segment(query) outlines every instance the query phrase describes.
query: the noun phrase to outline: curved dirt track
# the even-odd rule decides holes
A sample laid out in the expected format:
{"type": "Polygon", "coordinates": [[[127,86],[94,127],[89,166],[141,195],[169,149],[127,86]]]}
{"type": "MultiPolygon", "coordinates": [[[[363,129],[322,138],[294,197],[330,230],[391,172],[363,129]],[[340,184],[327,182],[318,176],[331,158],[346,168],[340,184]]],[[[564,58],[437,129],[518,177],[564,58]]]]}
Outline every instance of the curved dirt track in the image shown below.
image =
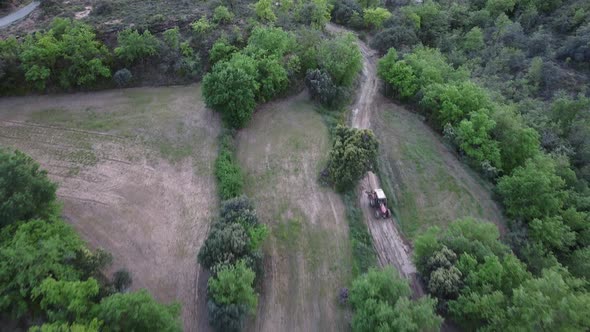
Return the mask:
{"type": "MultiPolygon", "coordinates": [[[[416,274],[416,269],[411,259],[412,255],[411,248],[401,235],[397,227],[397,221],[393,218],[389,220],[375,219],[373,212],[369,206],[365,191],[380,187],[378,177],[370,171],[359,185],[359,199],[369,231],[373,239],[373,244],[377,253],[380,266],[392,265],[397,269],[400,275],[411,280],[411,284],[415,297],[423,296],[424,292],[416,274]]],[[[362,82],[359,88],[360,92],[354,105],[350,121],[353,128],[370,129],[370,120],[375,107],[374,102],[378,98],[379,88],[379,81],[376,68],[377,58],[376,52],[368,47],[365,43],[357,39],[363,58],[362,82]]],[[[342,33],[349,31],[332,24],[328,24],[327,29],[331,32],[342,33]]]]}

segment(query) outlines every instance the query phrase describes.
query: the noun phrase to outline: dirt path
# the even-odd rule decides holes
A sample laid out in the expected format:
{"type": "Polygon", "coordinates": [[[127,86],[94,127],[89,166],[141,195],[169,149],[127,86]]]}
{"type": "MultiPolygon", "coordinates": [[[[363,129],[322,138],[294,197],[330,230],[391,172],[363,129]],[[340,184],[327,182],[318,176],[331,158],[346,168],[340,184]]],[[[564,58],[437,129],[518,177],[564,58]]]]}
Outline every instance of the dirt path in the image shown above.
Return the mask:
{"type": "Polygon", "coordinates": [[[196,253],[204,241],[211,221],[216,215],[217,199],[214,190],[213,164],[216,154],[217,137],[220,127],[218,117],[204,107],[198,85],[183,87],[143,88],[63,95],[8,98],[0,99],[0,146],[17,148],[29,154],[48,170],[50,178],[60,184],[57,194],[63,205],[63,216],[92,248],[106,248],[113,256],[113,264],[107,273],[111,273],[120,268],[126,268],[131,272],[133,280],[132,289],[146,288],[162,303],[178,301],[182,304],[184,332],[206,331],[207,322],[205,297],[206,277],[196,262],[196,253]],[[184,149],[193,146],[195,151],[184,149]]]}
{"type": "MultiPolygon", "coordinates": [[[[395,219],[389,220],[376,220],[371,210],[365,191],[380,187],[378,177],[370,171],[359,185],[359,198],[369,230],[373,238],[373,243],[378,255],[378,261],[381,266],[393,265],[403,277],[409,278],[416,297],[424,294],[422,287],[416,276],[416,269],[411,259],[412,255],[411,248],[401,235],[395,219]]],[[[378,99],[379,87],[379,81],[376,68],[377,58],[376,52],[371,49],[362,41],[357,40],[363,57],[362,82],[359,88],[358,97],[354,105],[350,120],[352,127],[362,129],[370,129],[370,120],[375,108],[374,101],[378,99]]],[[[327,24],[328,31],[339,33],[348,32],[347,30],[332,24],[327,24]]]]}

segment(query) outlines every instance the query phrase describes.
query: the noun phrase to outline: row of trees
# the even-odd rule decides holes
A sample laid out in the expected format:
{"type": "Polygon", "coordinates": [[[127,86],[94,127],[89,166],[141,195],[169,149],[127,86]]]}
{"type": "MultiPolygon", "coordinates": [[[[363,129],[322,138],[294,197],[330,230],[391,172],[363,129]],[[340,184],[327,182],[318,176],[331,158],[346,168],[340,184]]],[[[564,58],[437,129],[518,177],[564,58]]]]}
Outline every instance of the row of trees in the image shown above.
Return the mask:
{"type": "MultiPolygon", "coordinates": [[[[468,74],[449,65],[442,54],[434,49],[419,47],[400,60],[393,48],[379,63],[379,74],[392,87],[399,98],[416,102],[431,118],[436,126],[485,172],[498,182],[497,190],[506,207],[507,215],[513,219],[513,241],[518,254],[529,263],[529,269],[540,271],[557,260],[569,266],[580,276],[588,276],[589,271],[580,266],[581,259],[587,254],[589,243],[586,234],[590,226],[586,200],[588,188],[584,181],[579,181],[566,156],[557,153],[547,154],[541,150],[540,136],[536,130],[527,126],[520,116],[507,106],[493,101],[488,90],[466,79],[468,74]]],[[[565,116],[560,115],[560,123],[568,120],[565,116]]],[[[566,98],[560,103],[571,104],[566,98]]],[[[562,107],[577,112],[575,108],[562,107]]]]}
{"type": "Polygon", "coordinates": [[[250,119],[257,103],[269,101],[284,92],[290,85],[294,85],[306,74],[305,83],[313,98],[328,106],[334,106],[337,101],[341,102],[346,99],[349,89],[362,66],[362,57],[352,35],[325,40],[319,31],[305,30],[296,35],[285,31],[280,28],[264,27],[256,27],[252,32],[245,47],[240,49],[223,38],[214,43],[209,53],[210,61],[213,65],[211,72],[205,75],[203,82],[203,92],[207,105],[220,112],[226,123],[233,128],[240,128],[246,125],[250,119]]]}
{"type": "Polygon", "coordinates": [[[20,152],[2,149],[0,153],[0,213],[2,221],[0,232],[0,311],[19,321],[21,326],[26,328],[32,323],[41,325],[30,330],[37,331],[62,331],[69,330],[92,331],[142,331],[154,329],[165,331],[182,331],[179,319],[180,308],[178,304],[164,305],[157,303],[146,290],[129,293],[125,292],[131,282],[129,274],[123,271],[117,272],[113,281],[107,280],[101,271],[110,261],[110,255],[102,251],[90,252],[74,230],[59,217],[60,210],[55,198],[56,185],[48,180],[46,172],[40,169],[38,164],[28,156],[20,152]]]}
{"type": "Polygon", "coordinates": [[[467,330],[491,330],[495,331],[520,330],[582,331],[590,328],[590,319],[585,315],[578,314],[590,310],[590,295],[587,281],[572,276],[568,270],[558,266],[554,266],[534,275],[527,271],[527,267],[512,253],[509,247],[499,241],[499,232],[494,224],[469,218],[454,221],[445,232],[433,227],[416,239],[414,259],[418,270],[424,279],[428,292],[437,298],[439,312],[447,314],[467,330]]]}
{"type": "MultiPolygon", "coordinates": [[[[0,94],[5,94],[26,91],[31,88],[42,92],[48,88],[73,89],[95,87],[101,85],[107,85],[114,69],[127,67],[140,69],[146,67],[148,61],[157,61],[164,72],[171,73],[187,78],[195,78],[200,73],[201,67],[200,58],[187,41],[183,41],[178,28],[167,29],[159,40],[147,30],[140,32],[129,28],[118,33],[116,47],[111,51],[96,35],[90,26],[75,20],[56,18],[47,31],[39,31],[18,40],[13,37],[0,41],[0,94]]],[[[118,86],[124,86],[130,83],[132,76],[127,68],[114,72],[113,79],[118,86]]]]}

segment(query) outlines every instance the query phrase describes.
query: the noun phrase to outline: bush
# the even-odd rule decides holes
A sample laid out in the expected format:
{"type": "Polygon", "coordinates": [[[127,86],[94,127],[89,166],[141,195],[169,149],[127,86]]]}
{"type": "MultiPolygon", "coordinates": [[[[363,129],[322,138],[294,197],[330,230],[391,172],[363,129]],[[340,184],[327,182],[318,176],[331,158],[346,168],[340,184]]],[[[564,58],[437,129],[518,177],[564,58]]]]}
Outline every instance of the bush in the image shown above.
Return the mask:
{"type": "Polygon", "coordinates": [[[243,186],[243,181],[242,172],[238,162],[235,159],[233,149],[231,145],[231,137],[227,137],[222,140],[222,146],[218,156],[215,162],[215,173],[218,183],[218,191],[222,200],[226,200],[241,195],[243,186]]]}
{"type": "Polygon", "coordinates": [[[113,276],[113,285],[116,291],[119,292],[124,292],[130,287],[132,283],[132,279],[131,275],[129,271],[125,269],[121,269],[117,271],[116,271],[113,276]]]}
{"type": "Polygon", "coordinates": [[[308,70],[305,79],[305,84],[310,94],[311,98],[319,102],[323,105],[328,106],[333,106],[338,99],[339,91],[338,87],[333,83],[331,77],[325,70],[321,69],[308,70]]]}
{"type": "Polygon", "coordinates": [[[213,17],[213,21],[216,23],[230,23],[234,16],[234,14],[230,12],[228,8],[224,6],[219,6],[214,9],[213,17]]]}
{"type": "Polygon", "coordinates": [[[335,129],[333,146],[329,154],[329,159],[327,168],[330,179],[338,191],[343,191],[356,185],[356,183],[366,172],[375,168],[378,148],[378,142],[372,131],[368,129],[356,129],[338,125],[335,129]]]}
{"type": "Polygon", "coordinates": [[[113,75],[113,79],[115,83],[118,87],[126,87],[131,81],[133,77],[131,73],[128,69],[124,68],[119,70],[113,75]]]}
{"type": "Polygon", "coordinates": [[[192,23],[191,27],[195,33],[196,33],[200,36],[204,35],[207,32],[211,30],[214,26],[214,25],[210,23],[206,16],[202,16],[199,20],[192,23]]]}
{"type": "Polygon", "coordinates": [[[246,318],[248,314],[248,309],[246,305],[226,304],[218,304],[214,301],[210,299],[207,304],[208,312],[208,321],[215,331],[224,332],[238,332],[242,330],[246,318]]]}
{"type": "Polygon", "coordinates": [[[352,0],[339,0],[334,2],[334,6],[333,8],[331,17],[334,22],[343,25],[350,25],[354,16],[358,17],[362,16],[362,9],[360,5],[356,1],[352,0]]]}

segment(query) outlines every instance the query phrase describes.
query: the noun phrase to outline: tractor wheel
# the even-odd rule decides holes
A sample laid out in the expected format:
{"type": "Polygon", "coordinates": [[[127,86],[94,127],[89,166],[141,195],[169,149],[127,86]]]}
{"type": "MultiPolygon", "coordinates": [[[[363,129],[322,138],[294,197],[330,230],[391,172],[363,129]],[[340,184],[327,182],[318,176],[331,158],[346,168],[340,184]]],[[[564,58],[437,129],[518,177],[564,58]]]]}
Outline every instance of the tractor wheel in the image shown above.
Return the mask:
{"type": "Polygon", "coordinates": [[[376,219],[380,219],[381,215],[379,210],[375,210],[375,217],[376,219]]]}
{"type": "Polygon", "coordinates": [[[375,205],[373,199],[371,198],[369,198],[369,203],[371,207],[375,207],[373,206],[375,205]]]}
{"type": "Polygon", "coordinates": [[[386,216],[386,218],[391,218],[392,214],[390,209],[387,209],[386,216]]]}

